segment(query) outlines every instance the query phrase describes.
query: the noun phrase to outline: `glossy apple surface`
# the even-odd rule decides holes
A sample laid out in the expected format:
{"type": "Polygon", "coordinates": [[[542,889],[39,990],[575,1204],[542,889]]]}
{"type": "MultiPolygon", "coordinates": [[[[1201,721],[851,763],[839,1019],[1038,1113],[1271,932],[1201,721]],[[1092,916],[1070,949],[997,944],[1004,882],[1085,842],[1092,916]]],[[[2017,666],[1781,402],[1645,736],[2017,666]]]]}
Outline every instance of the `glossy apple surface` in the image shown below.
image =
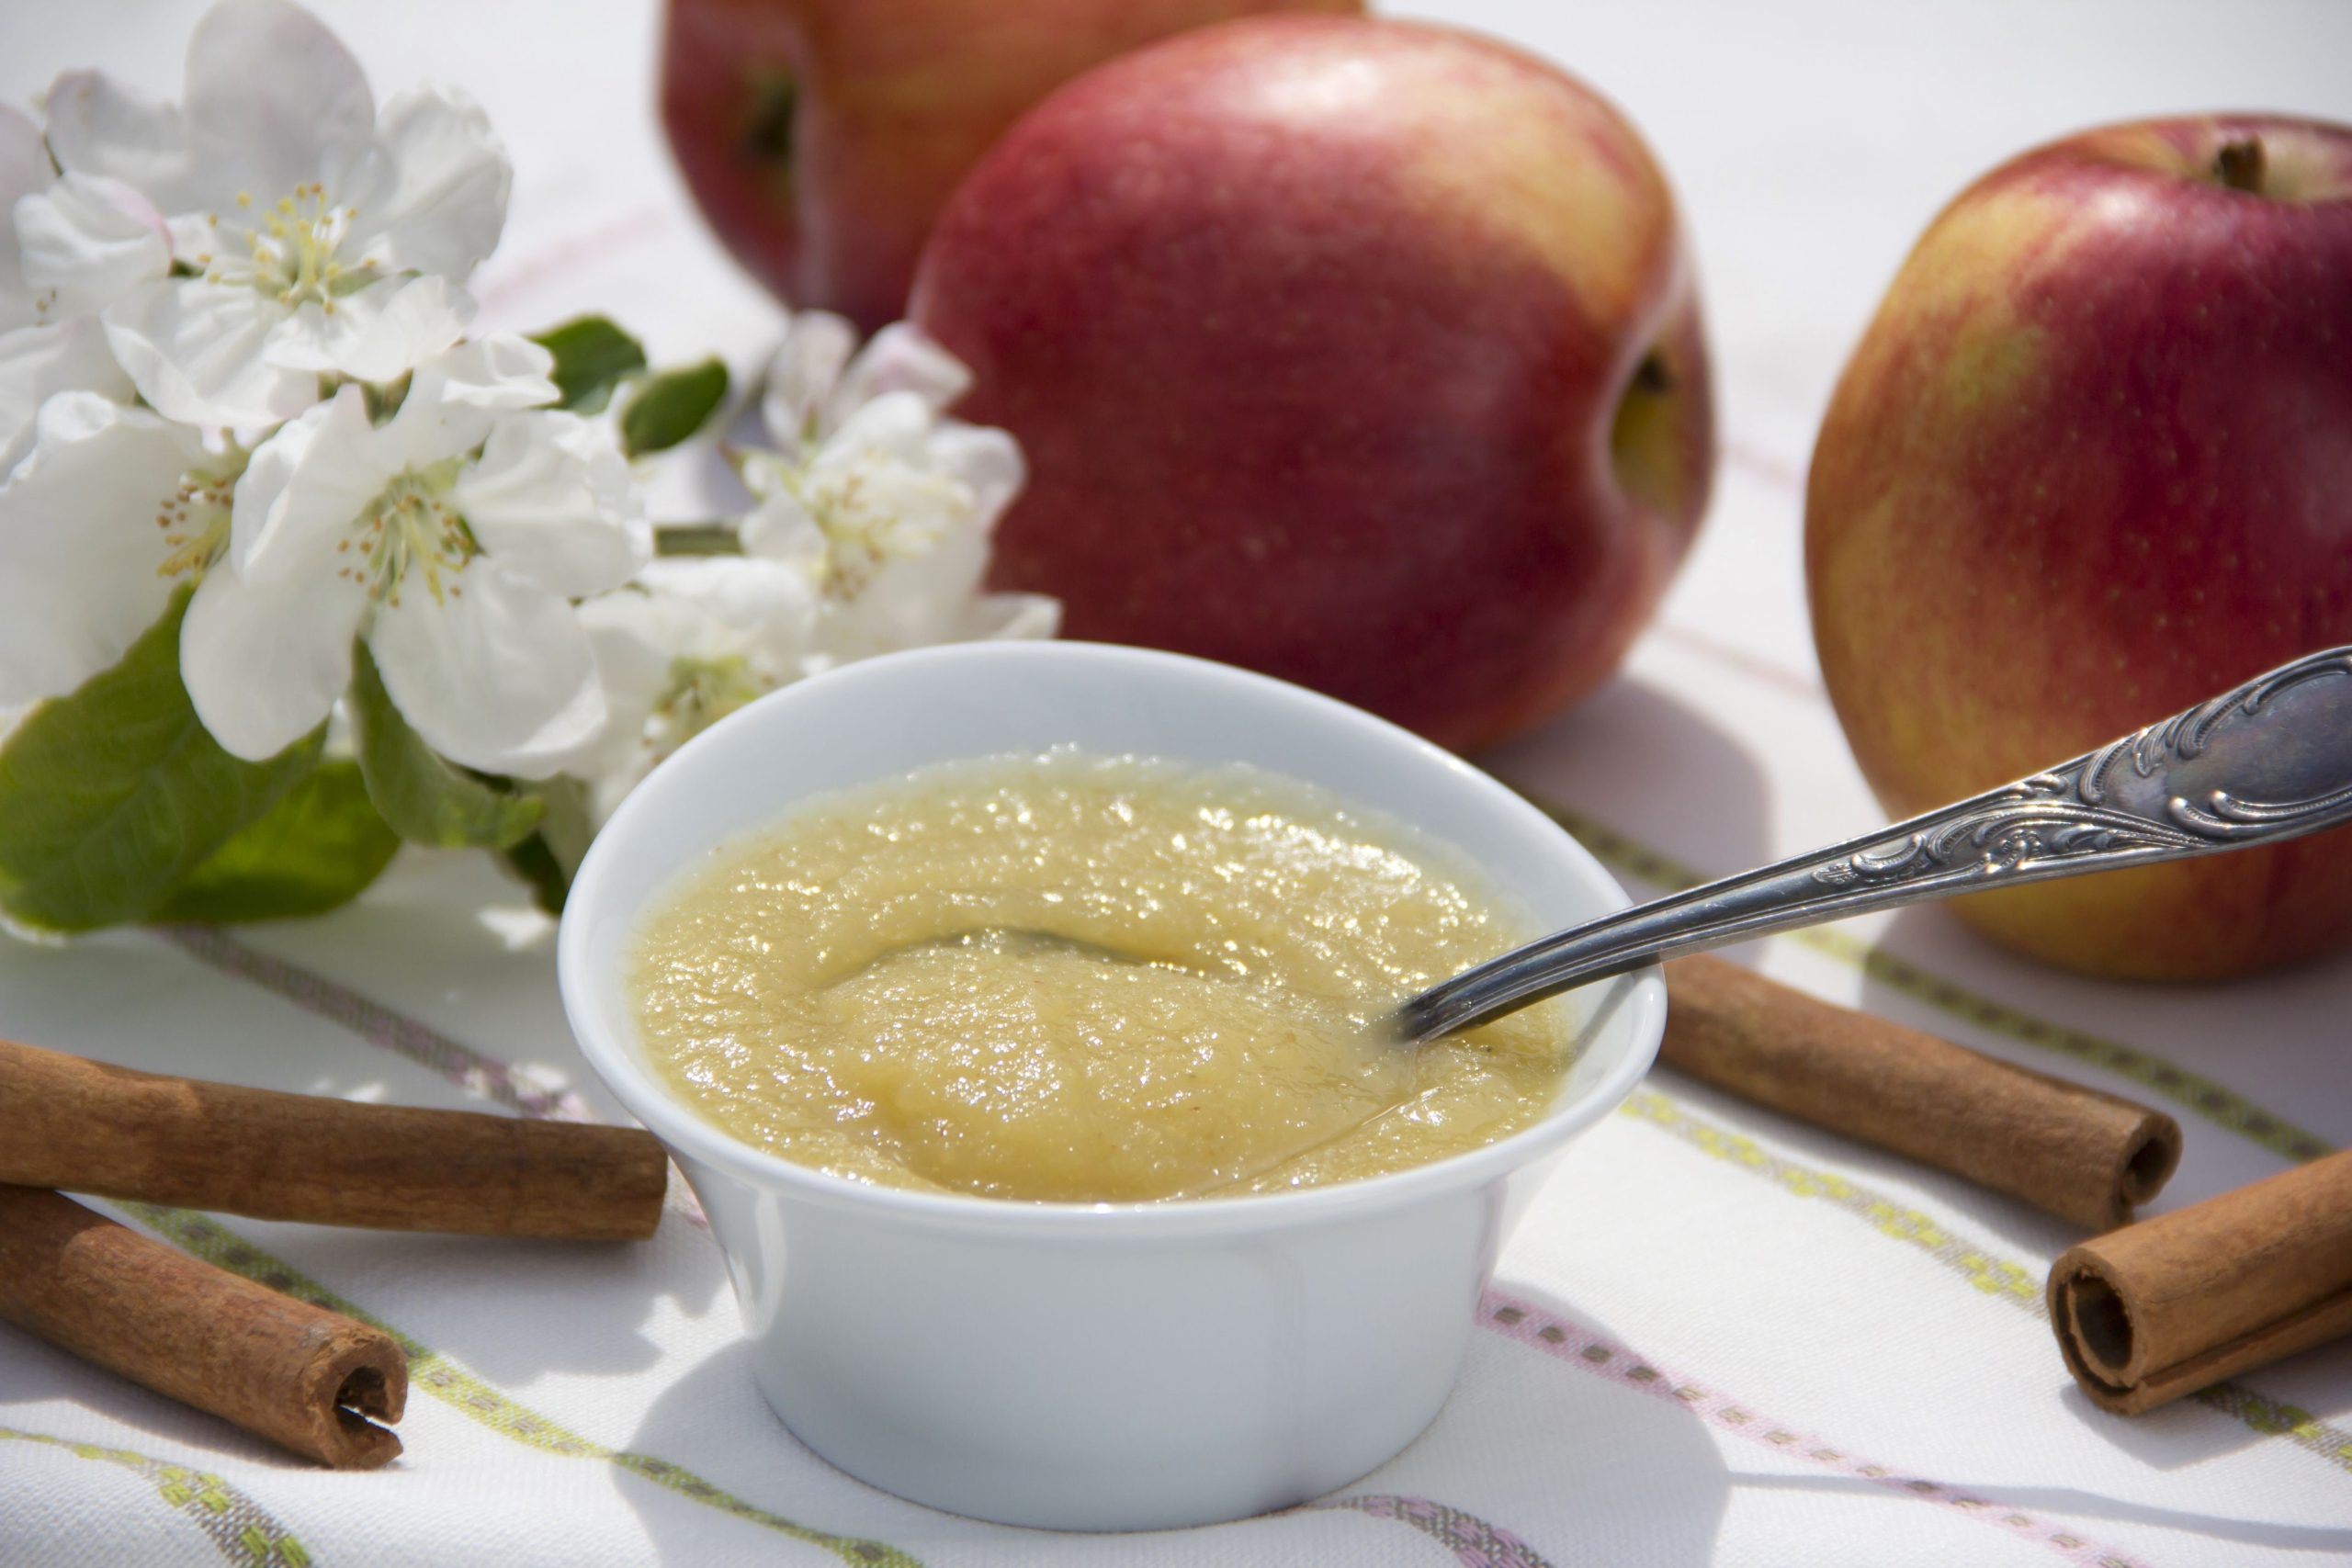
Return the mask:
{"type": "Polygon", "coordinates": [[[1063,82],[1114,54],[1197,26],[1267,11],[1357,12],[1362,0],[668,0],[662,51],[661,111],[673,154],[697,203],[729,251],[772,292],[794,306],[837,310],[870,332],[903,314],[910,276],[930,224],[956,182],[1009,123],[1063,82]]]}
{"type": "MultiPolygon", "coordinates": [[[[1807,500],[1807,563],[1814,622],[1824,674],[1859,762],[1891,815],[1906,815],[2042,768],[2196,703],[2305,651],[2352,641],[2352,128],[2277,118],[2217,116],[2100,129],[2023,155],[1981,179],[1938,218],[1905,265],[1840,381],[1815,452],[1807,500]]],[[[2352,940],[2352,832],[2339,831],[2269,850],[1989,894],[1957,906],[1978,927],[2018,950],[2086,972],[2137,977],[2216,977],[2302,957],[2352,940]]]]}
{"type": "Polygon", "coordinates": [[[1709,374],[1686,243],[1663,172],[1623,115],[1550,63],[1470,34],[1388,19],[1271,17],[1204,29],[1121,58],[1071,83],[1023,119],[972,172],[941,217],[918,276],[913,314],[977,373],[960,415],[1012,429],[1028,455],[1032,479],[998,533],[994,581],[1061,597],[1068,636],[1169,648],[1262,670],[1353,701],[1458,749],[1500,740],[1548,716],[1609,674],[1681,559],[1703,508],[1713,462],[1709,374]]]}

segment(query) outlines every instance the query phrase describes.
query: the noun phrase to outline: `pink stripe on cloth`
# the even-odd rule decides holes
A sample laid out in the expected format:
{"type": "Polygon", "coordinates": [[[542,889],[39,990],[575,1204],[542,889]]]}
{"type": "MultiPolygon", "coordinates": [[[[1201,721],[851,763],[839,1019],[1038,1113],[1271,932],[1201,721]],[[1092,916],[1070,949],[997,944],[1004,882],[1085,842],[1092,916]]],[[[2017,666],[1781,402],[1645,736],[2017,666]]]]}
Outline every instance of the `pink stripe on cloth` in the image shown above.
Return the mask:
{"type": "Polygon", "coordinates": [[[221,973],[254,983],[379,1046],[427,1066],[447,1080],[528,1117],[580,1122],[596,1120],[584,1100],[571,1090],[536,1086],[510,1066],[481,1054],[418,1021],[314,973],[251,948],[218,928],[188,925],[153,928],[154,933],[221,973]]]}
{"type": "Polygon", "coordinates": [[[1319,1501],[1303,1506],[1297,1512],[1345,1509],[1408,1525],[1452,1551],[1463,1568],[1553,1568],[1546,1559],[1512,1533],[1460,1509],[1430,1499],[1386,1495],[1359,1495],[1319,1501]]]}
{"type": "Polygon", "coordinates": [[[1786,490],[1803,491],[1806,483],[1806,473],[1803,465],[1791,463],[1766,449],[1735,440],[1725,440],[1720,449],[1726,464],[1745,470],[1771,485],[1786,490]]]}
{"type": "MultiPolygon", "coordinates": [[[[253,983],[347,1029],[369,1043],[393,1051],[433,1070],[450,1082],[516,1111],[525,1118],[591,1122],[599,1120],[584,1100],[571,1090],[533,1088],[512,1066],[473,1050],[423,1023],[315,973],[253,949],[217,928],[189,925],[151,928],[153,933],[225,975],[253,983]]],[[[673,1184],[673,1205],[695,1225],[707,1230],[707,1221],[692,1191],[681,1180],[673,1184]]]]}
{"type": "Polygon", "coordinates": [[[1725,1394],[1669,1374],[1626,1348],[1606,1339],[1589,1329],[1495,1289],[1482,1298],[1479,1321],[1496,1333],[1614,1383],[1687,1408],[1708,1424],[1838,1473],[1862,1479],[1891,1493],[1957,1513],[2041,1546],[2083,1568],[2144,1568],[2143,1561],[2002,1503],[1983,1493],[1907,1474],[1775,1422],[1725,1394]]]}
{"type": "Polygon", "coordinates": [[[1776,686],[1816,705],[1826,701],[1826,690],[1818,681],[1708,635],[1662,620],[1653,624],[1651,635],[1756,679],[1776,686]]]}
{"type": "Polygon", "coordinates": [[[671,228],[671,209],[649,205],[566,239],[548,250],[522,257],[514,263],[486,270],[474,292],[480,306],[485,310],[503,310],[555,277],[589,261],[603,260],[639,244],[671,228]]]}

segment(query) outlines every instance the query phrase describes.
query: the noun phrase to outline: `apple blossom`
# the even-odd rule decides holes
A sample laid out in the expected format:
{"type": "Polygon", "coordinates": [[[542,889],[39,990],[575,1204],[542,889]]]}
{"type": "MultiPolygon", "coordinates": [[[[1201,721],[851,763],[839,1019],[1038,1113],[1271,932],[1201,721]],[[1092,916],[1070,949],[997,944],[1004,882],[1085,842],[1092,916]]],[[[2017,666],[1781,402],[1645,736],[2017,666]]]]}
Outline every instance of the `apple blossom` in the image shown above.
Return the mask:
{"type": "Polygon", "coordinates": [[[580,612],[593,645],[609,713],[606,731],[575,771],[590,783],[593,818],[600,823],[643,775],[695,734],[745,703],[809,672],[819,601],[805,574],[784,563],[742,556],[654,561],[629,588],[588,602],[580,612]]]}
{"type": "Polygon", "coordinates": [[[0,488],[0,708],[63,694],[114,664],[159,615],[178,582],[199,580],[228,544],[231,490],[239,457],[207,454],[193,430],[90,391],[67,391],[41,405],[30,451],[0,488]]]}
{"type": "Polygon", "coordinates": [[[1059,616],[1054,601],[1032,595],[980,595],[990,531],[1023,480],[1021,453],[1010,434],[946,419],[943,412],[969,384],[968,371],[933,340],[905,323],[887,328],[853,355],[854,329],[840,316],[807,311],[794,320],[770,369],[763,415],[780,450],[742,454],[742,475],[759,504],[741,525],[746,553],[794,563],[828,601],[817,632],[820,650],[829,660],[852,659],[906,647],[979,637],[1051,636],[1059,616]]]}
{"type": "MultiPolygon", "coordinates": [[[[102,177],[135,191],[165,220],[176,273],[143,283],[101,312],[109,344],[142,396],[164,416],[204,426],[262,427],[287,420],[318,400],[321,373],[390,381],[459,340],[472,306],[457,284],[493,246],[503,222],[511,169],[480,107],[452,90],[429,85],[396,96],[379,110],[360,66],[330,30],[288,0],[221,0],[200,18],[189,41],[183,103],[158,103],[93,70],[62,74],[49,94],[49,145],[66,175],[102,177]]],[[[99,248],[111,218],[87,202],[69,212],[62,241],[99,248]]]]}
{"type": "Polygon", "coordinates": [[[62,391],[86,389],[128,401],[132,387],[107,346],[100,324],[90,312],[139,284],[163,276],[169,266],[168,246],[157,220],[128,189],[108,182],[57,177],[39,129],[15,109],[0,105],[0,476],[14,468],[30,446],[34,416],[44,400],[62,391]],[[87,228],[88,243],[62,243],[68,230],[87,228]]]}
{"type": "Polygon", "coordinates": [[[469,767],[528,777],[547,776],[597,735],[606,713],[590,643],[571,600],[623,583],[650,558],[650,539],[627,464],[605,433],[574,416],[535,407],[556,400],[547,351],[523,339],[492,336],[421,364],[395,413],[377,424],[361,388],[348,384],[258,446],[235,488],[224,568],[208,575],[190,607],[182,637],[182,670],[198,716],[226,750],[250,760],[271,755],[323,720],[350,680],[355,637],[366,640],[394,705],[434,750],[469,767]]]}
{"type": "Polygon", "coordinates": [[[923,334],[906,325],[887,328],[861,350],[848,321],[821,311],[796,316],[769,369],[762,411],[776,448],[735,453],[757,505],[737,530],[744,555],[654,561],[633,585],[582,606],[612,720],[603,739],[571,770],[588,784],[590,816],[600,823],[642,776],[695,733],[757,696],[837,663],[900,648],[989,637],[1052,636],[1059,605],[1040,596],[981,594],[990,527],[1022,481],[1021,454],[1010,436],[941,417],[969,380],[966,368],[923,334]]]}
{"type": "Polygon", "coordinates": [[[860,407],[888,392],[912,391],[932,415],[940,415],[970,387],[969,370],[926,334],[906,322],[886,326],[859,350],[854,327],[842,316],[813,310],[795,315],[769,367],[763,403],[763,420],[777,446],[792,452],[835,434],[860,407]]]}

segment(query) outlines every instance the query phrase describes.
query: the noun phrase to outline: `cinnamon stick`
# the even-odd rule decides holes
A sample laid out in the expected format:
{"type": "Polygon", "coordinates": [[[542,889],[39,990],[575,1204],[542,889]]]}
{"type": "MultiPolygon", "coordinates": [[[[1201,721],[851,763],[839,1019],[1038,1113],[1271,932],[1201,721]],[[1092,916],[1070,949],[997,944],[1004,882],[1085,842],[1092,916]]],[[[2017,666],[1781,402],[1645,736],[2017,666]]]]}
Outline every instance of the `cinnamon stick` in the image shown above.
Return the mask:
{"type": "Polygon", "coordinates": [[[402,1445],[386,1427],[401,1416],[407,1386],[406,1355],[388,1335],[347,1317],[301,1303],[129,1230],[51,1191],[0,1184],[0,1317],[143,1385],[322,1463],[342,1468],[373,1468],[399,1455],[402,1445]]]}
{"type": "Polygon", "coordinates": [[[2103,1408],[2128,1415],[2146,1411],[2237,1374],[2352,1332],[2352,1151],[2346,1151],[2079,1245],[2057,1258],[2047,1284],[2050,1316],[2067,1365],[2086,1394],[2103,1408]]]}
{"type": "Polygon", "coordinates": [[[666,1156],[655,1138],[641,1130],[530,1121],[473,1112],[371,1105],[151,1074],[0,1041],[0,1181],[274,1219],[345,1225],[521,1237],[642,1240],[656,1229],[666,1188],[666,1156]]]}
{"type": "Polygon", "coordinates": [[[1664,966],[1670,1003],[1660,1060],[1710,1084],[1802,1120],[1900,1154],[2014,1197],[2094,1232],[2128,1223],[2134,1205],[2154,1196],[2178,1163],[2181,1134],[2174,1119],[2123,1099],[2034,1072],[1879,1018],[1826,1002],[1721,960],[1693,956],[1664,966]]]}

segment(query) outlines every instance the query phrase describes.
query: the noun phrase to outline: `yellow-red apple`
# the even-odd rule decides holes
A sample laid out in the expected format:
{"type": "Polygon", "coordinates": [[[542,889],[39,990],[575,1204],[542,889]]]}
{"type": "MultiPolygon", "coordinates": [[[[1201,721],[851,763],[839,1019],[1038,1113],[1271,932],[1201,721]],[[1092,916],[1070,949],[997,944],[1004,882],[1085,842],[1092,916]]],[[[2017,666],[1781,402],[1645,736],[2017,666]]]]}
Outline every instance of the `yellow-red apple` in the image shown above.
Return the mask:
{"type": "Polygon", "coordinates": [[[910,276],[930,223],[956,182],[1009,123],[1060,84],[1114,54],[1197,26],[1272,10],[1356,12],[1358,0],[668,0],[660,107],[672,147],[690,190],[724,244],[765,287],[795,306],[837,310],[870,331],[903,314],[910,276]]]}
{"type": "Polygon", "coordinates": [[[1123,56],[1069,85],[1017,123],[967,177],[941,217],[919,269],[913,314],[976,372],[962,415],[1016,433],[1032,477],[997,534],[993,580],[1061,598],[1068,635],[1168,648],[1242,664],[1323,689],[1462,749],[1501,739],[1554,713],[1609,673],[1679,562],[1704,506],[1713,464],[1711,396],[1691,267],[1666,177],[1623,115],[1547,62],[1466,33],[1398,21],[1290,16],[1227,23],[1123,56]]]}
{"type": "MultiPolygon", "coordinates": [[[[1860,767],[1891,815],[1906,815],[2040,769],[2188,705],[2305,651],[2352,640],[2352,128],[2272,117],[2221,116],[2102,128],[2025,154],[1982,178],[1941,214],[1907,259],[1839,383],[1814,454],[1807,497],[1807,574],[1822,670],[1860,767]]],[[[2352,939],[2352,829],[2281,847],[1984,895],[1959,906],[1979,928],[2014,948],[2075,969],[2126,977],[2216,977],[2304,956],[2352,939]]]]}

